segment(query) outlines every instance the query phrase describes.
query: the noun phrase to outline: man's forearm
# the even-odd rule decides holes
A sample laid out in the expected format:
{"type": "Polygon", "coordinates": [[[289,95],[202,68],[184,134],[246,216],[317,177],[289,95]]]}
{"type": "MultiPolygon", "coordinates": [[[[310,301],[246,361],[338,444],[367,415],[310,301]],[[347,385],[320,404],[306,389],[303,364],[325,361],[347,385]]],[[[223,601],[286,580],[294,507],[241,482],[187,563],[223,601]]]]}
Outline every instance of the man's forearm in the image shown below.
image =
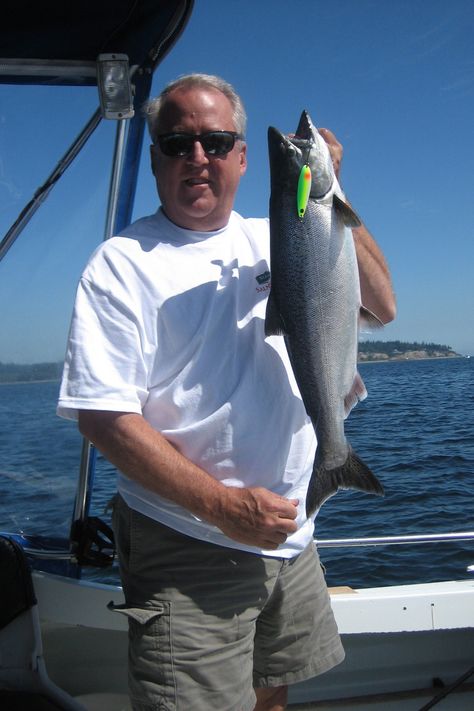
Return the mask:
{"type": "Polygon", "coordinates": [[[352,229],[357,255],[360,281],[362,305],[378,317],[383,324],[387,323],[395,319],[396,305],[390,275],[386,261],[379,247],[364,225],[352,229]]]}
{"type": "Polygon", "coordinates": [[[208,520],[216,506],[219,495],[218,490],[222,485],[180,454],[169,441],[156,431],[139,414],[93,411],[81,411],[79,415],[79,427],[82,434],[95,444],[108,460],[128,477],[138,482],[145,488],[183,506],[199,517],[208,520]]]}
{"type": "Polygon", "coordinates": [[[137,414],[82,410],[79,414],[79,427],[82,434],[95,444],[108,460],[128,477],[140,483],[144,488],[180,505],[198,517],[218,527],[231,538],[242,543],[270,549],[275,548],[295,530],[296,504],[262,488],[255,489],[227,487],[185,457],[160,433],[153,429],[143,417],[137,414]]]}

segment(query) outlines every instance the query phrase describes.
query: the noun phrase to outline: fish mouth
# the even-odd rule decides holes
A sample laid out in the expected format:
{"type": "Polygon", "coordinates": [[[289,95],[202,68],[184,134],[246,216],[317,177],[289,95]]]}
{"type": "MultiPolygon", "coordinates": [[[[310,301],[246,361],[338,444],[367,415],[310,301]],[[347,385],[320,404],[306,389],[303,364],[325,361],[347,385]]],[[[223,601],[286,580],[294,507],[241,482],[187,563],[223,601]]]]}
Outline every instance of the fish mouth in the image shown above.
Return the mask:
{"type": "Polygon", "coordinates": [[[276,128],[272,126],[269,126],[268,131],[268,138],[270,142],[275,143],[283,142],[287,142],[288,139],[276,128]]]}
{"type": "Polygon", "coordinates": [[[297,129],[296,128],[295,138],[305,140],[313,140],[313,126],[311,120],[307,111],[303,110],[302,114],[301,114],[297,129]]]}
{"type": "Polygon", "coordinates": [[[274,145],[281,144],[288,146],[292,145],[300,148],[301,142],[314,142],[317,129],[315,128],[307,111],[303,109],[295,134],[291,134],[287,136],[281,133],[279,130],[272,126],[268,127],[268,137],[269,143],[273,143],[274,145]]]}
{"type": "Polygon", "coordinates": [[[283,151],[291,155],[302,154],[297,145],[298,141],[295,143],[293,136],[287,136],[271,125],[268,129],[268,143],[270,148],[277,152],[283,151]]]}
{"type": "Polygon", "coordinates": [[[301,150],[307,149],[308,142],[313,143],[315,139],[315,128],[307,111],[303,110],[301,114],[296,133],[289,136],[282,134],[279,130],[272,126],[268,127],[268,138],[269,144],[284,146],[291,149],[292,147],[301,150]]]}

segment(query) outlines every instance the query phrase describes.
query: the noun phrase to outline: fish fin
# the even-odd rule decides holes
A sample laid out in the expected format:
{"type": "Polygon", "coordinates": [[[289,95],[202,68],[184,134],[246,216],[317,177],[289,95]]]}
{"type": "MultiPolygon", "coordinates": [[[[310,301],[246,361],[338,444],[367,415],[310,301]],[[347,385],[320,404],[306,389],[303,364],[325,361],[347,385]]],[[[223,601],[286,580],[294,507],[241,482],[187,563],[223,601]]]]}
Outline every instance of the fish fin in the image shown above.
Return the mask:
{"type": "Polygon", "coordinates": [[[285,331],[284,324],[272,291],[271,291],[267,302],[265,320],[265,325],[264,327],[266,336],[275,335],[284,335],[285,331]]]}
{"type": "Polygon", "coordinates": [[[378,318],[378,316],[363,306],[361,306],[360,309],[359,318],[360,328],[363,330],[369,330],[376,329],[384,327],[384,323],[378,318]]]}
{"type": "Polygon", "coordinates": [[[365,385],[359,373],[360,372],[356,372],[351,388],[349,392],[344,399],[345,418],[347,418],[354,406],[360,401],[364,400],[367,396],[367,391],[365,385]]]}
{"type": "Polygon", "coordinates": [[[357,227],[361,226],[362,223],[360,219],[354,211],[349,205],[349,204],[336,194],[333,194],[333,205],[336,211],[341,217],[345,225],[350,228],[357,227]]]}
{"type": "Polygon", "coordinates": [[[308,517],[323,505],[322,504],[340,489],[354,489],[377,495],[384,496],[384,489],[380,482],[360,458],[350,449],[347,459],[342,466],[331,469],[326,469],[316,456],[312,475],[308,489],[306,500],[306,513],[308,517]]]}

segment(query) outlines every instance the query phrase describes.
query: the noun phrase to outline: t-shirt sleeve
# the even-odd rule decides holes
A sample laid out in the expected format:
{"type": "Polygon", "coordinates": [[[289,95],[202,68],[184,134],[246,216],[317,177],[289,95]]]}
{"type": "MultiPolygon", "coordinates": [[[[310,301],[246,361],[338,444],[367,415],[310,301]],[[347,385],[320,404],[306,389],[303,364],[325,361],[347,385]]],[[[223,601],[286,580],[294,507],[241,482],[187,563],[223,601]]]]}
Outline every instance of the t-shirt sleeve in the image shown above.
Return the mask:
{"type": "Polygon", "coordinates": [[[83,276],[79,284],[71,324],[57,410],[58,415],[70,419],[77,419],[77,410],[84,409],[131,412],[140,414],[148,396],[147,383],[147,368],[142,325],[137,316],[140,310],[118,289],[119,294],[114,294],[112,289],[102,289],[83,276]]]}

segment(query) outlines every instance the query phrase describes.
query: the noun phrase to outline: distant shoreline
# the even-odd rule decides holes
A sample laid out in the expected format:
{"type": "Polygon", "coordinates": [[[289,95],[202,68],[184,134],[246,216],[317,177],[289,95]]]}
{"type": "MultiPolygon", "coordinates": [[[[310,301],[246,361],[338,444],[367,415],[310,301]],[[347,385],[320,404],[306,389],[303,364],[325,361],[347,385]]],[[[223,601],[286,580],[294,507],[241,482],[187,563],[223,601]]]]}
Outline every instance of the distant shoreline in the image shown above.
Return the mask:
{"type": "MultiPolygon", "coordinates": [[[[370,364],[374,363],[397,362],[436,360],[449,360],[470,358],[471,357],[460,354],[454,354],[452,355],[438,355],[434,356],[424,355],[416,355],[406,356],[400,355],[375,358],[360,358],[360,355],[357,361],[358,365],[367,363],[370,364]]],[[[0,380],[0,385],[8,385],[29,384],[55,382],[59,383],[61,379],[56,377],[57,378],[49,378],[25,380],[14,380],[10,381],[6,380],[0,380]]]]}
{"type": "Polygon", "coordinates": [[[56,378],[50,378],[48,379],[42,379],[34,380],[36,379],[26,380],[14,380],[10,381],[6,380],[0,380],[0,385],[7,385],[28,384],[39,383],[56,382],[60,383],[60,379],[56,378]]]}
{"type": "Polygon", "coordinates": [[[368,358],[358,358],[358,363],[372,363],[395,362],[420,361],[431,360],[449,360],[469,358],[471,356],[464,356],[460,354],[454,354],[456,355],[432,356],[414,356],[410,357],[406,356],[389,356],[382,358],[376,358],[372,359],[368,358]]]}

